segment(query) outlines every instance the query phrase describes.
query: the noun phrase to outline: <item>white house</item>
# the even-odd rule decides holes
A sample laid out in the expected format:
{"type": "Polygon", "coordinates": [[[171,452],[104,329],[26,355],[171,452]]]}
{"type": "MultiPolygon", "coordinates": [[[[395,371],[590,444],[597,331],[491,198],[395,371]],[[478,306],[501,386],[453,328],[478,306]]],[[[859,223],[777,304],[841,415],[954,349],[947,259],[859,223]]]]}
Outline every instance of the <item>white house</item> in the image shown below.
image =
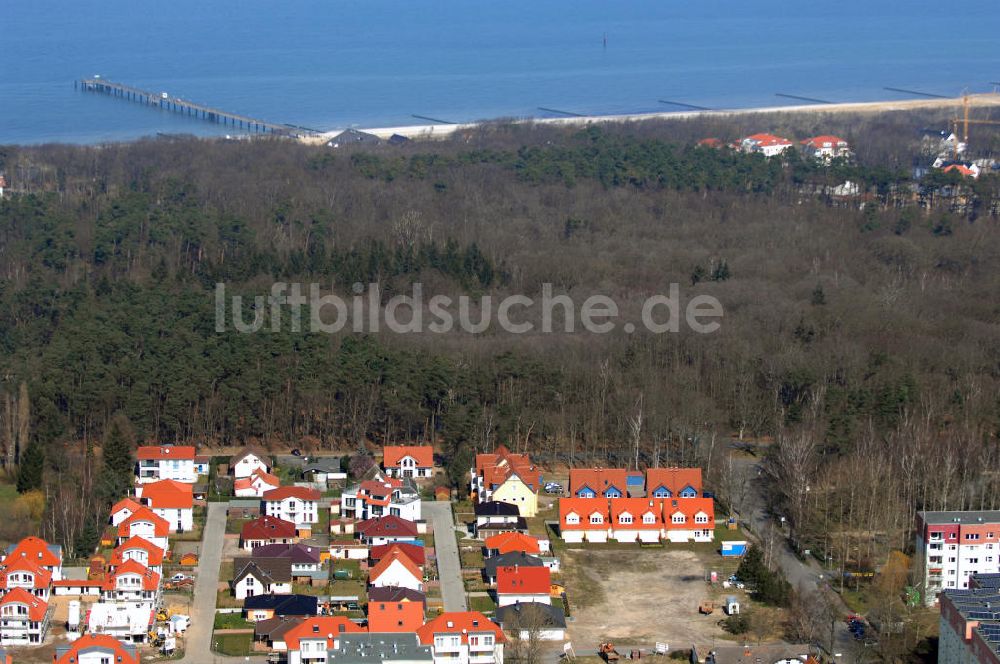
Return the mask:
{"type": "Polygon", "coordinates": [[[147,567],[135,560],[126,560],[107,576],[102,587],[101,601],[110,602],[137,602],[150,604],[155,606],[159,599],[161,586],[161,577],[159,573],[147,567]]]}
{"type": "Polygon", "coordinates": [[[551,574],[549,568],[542,566],[515,566],[498,567],[496,573],[497,582],[496,589],[498,606],[504,606],[528,603],[551,604],[550,588],[551,584],[551,574]]]}
{"type": "Polygon", "coordinates": [[[272,469],[269,456],[263,452],[247,448],[230,459],[230,473],[237,479],[250,477],[257,471],[269,474],[272,469]]]}
{"type": "Polygon", "coordinates": [[[368,631],[344,616],[319,616],[305,619],[297,626],[286,632],[284,638],[288,653],[288,664],[326,664],[331,661],[329,651],[339,649],[341,637],[346,634],[359,634],[368,631]]]}
{"type": "Polygon", "coordinates": [[[743,152],[750,153],[760,153],[767,157],[771,157],[776,156],[789,149],[794,145],[789,139],[766,133],[759,133],[744,138],[740,143],[740,148],[743,152]]]}
{"type": "Polygon", "coordinates": [[[193,484],[197,481],[197,474],[195,470],[195,448],[191,446],[143,446],[136,449],[137,465],[137,483],[145,483],[168,479],[193,484]]]}
{"type": "Polygon", "coordinates": [[[833,135],[821,135],[802,140],[801,144],[806,155],[819,160],[828,160],[840,157],[849,157],[851,154],[849,143],[844,139],[833,135]]]}
{"type": "Polygon", "coordinates": [[[434,472],[433,449],[430,445],[410,445],[406,446],[383,446],[383,468],[390,477],[403,478],[416,478],[423,479],[432,477],[434,472]]]}
{"type": "Polygon", "coordinates": [[[235,479],[234,484],[234,493],[236,497],[253,497],[260,498],[269,491],[276,489],[280,487],[280,479],[276,476],[260,469],[255,469],[249,476],[235,479]]]}
{"type": "Polygon", "coordinates": [[[138,664],[139,660],[136,653],[136,648],[134,644],[122,642],[108,634],[95,634],[91,633],[83,636],[68,645],[57,646],[55,650],[55,664],[111,664],[138,664]]]}
{"type": "Polygon", "coordinates": [[[23,557],[15,558],[11,557],[0,566],[0,595],[5,595],[16,590],[22,590],[45,601],[48,601],[52,578],[52,573],[38,565],[34,559],[23,557]]]}
{"type": "Polygon", "coordinates": [[[143,506],[128,518],[120,523],[118,527],[118,536],[117,543],[121,544],[134,537],[141,537],[164,551],[169,549],[169,522],[153,512],[150,508],[143,506]]]}
{"type": "Polygon", "coordinates": [[[413,522],[421,520],[421,500],[418,490],[411,482],[393,478],[382,480],[369,480],[344,491],[341,496],[341,517],[364,520],[387,515],[394,515],[413,522]]]}
{"type": "Polygon", "coordinates": [[[50,544],[38,537],[29,536],[12,545],[8,546],[0,561],[0,571],[11,566],[17,560],[29,560],[51,575],[51,580],[56,581],[62,579],[62,546],[54,544],[50,544]]]}
{"type": "Polygon", "coordinates": [[[442,613],[416,631],[421,643],[432,647],[435,664],[503,664],[503,647],[506,639],[500,627],[478,611],[442,613]]]}
{"type": "Polygon", "coordinates": [[[266,594],[286,594],[292,592],[292,584],[291,561],[286,558],[263,558],[259,559],[243,558],[237,558],[234,562],[234,576],[231,585],[234,596],[238,599],[243,600],[250,596],[266,594]]]}
{"type": "Polygon", "coordinates": [[[560,520],[560,530],[562,538],[568,543],[595,542],[604,542],[608,541],[609,521],[609,501],[605,498],[595,497],[593,498],[563,498],[559,500],[560,520]]]}
{"type": "Polygon", "coordinates": [[[537,638],[544,641],[561,641],[565,640],[566,624],[565,614],[562,609],[548,604],[529,603],[510,605],[498,608],[495,617],[507,633],[516,633],[521,641],[527,642],[530,638],[537,638]]]}
{"type": "Polygon", "coordinates": [[[265,514],[295,524],[297,528],[310,527],[314,524],[319,522],[319,502],[321,498],[321,493],[314,489],[295,486],[283,486],[264,493],[262,499],[265,514]]]}
{"type": "Polygon", "coordinates": [[[193,530],[193,485],[169,479],[138,485],[136,488],[137,496],[142,504],[148,507],[157,515],[164,519],[168,524],[170,532],[187,532],[193,530]]]}
{"type": "Polygon", "coordinates": [[[47,602],[43,599],[35,596],[22,588],[15,588],[0,598],[0,645],[7,646],[38,644],[43,642],[48,626],[50,615],[47,602]]]}
{"type": "Polygon", "coordinates": [[[663,528],[663,500],[651,498],[618,498],[610,501],[611,517],[611,537],[620,542],[631,542],[656,543],[660,541],[663,528]]]}
{"type": "Polygon", "coordinates": [[[127,519],[141,507],[141,504],[132,498],[126,497],[119,501],[111,508],[110,515],[110,522],[112,526],[117,526],[123,521],[127,519]]]}
{"type": "Polygon", "coordinates": [[[424,591],[423,574],[419,566],[407,556],[399,550],[393,550],[387,555],[374,567],[369,571],[369,584],[374,587],[401,587],[422,592],[424,591]]]}
{"type": "Polygon", "coordinates": [[[162,567],[164,555],[164,551],[154,544],[140,537],[136,536],[129,539],[114,549],[109,565],[113,569],[128,561],[133,560],[157,573],[162,573],[162,567]]]}
{"type": "Polygon", "coordinates": [[[155,612],[148,602],[97,602],[90,605],[88,621],[88,633],[112,636],[122,641],[131,642],[144,642],[154,623],[155,612]]]}

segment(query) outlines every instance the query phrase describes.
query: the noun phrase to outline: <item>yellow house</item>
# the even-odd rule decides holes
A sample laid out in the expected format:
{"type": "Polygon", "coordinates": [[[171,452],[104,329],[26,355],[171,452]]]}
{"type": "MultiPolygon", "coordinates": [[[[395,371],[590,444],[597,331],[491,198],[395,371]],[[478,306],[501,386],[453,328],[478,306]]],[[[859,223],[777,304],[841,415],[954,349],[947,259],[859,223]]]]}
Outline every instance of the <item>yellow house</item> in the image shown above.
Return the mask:
{"type": "Polygon", "coordinates": [[[517,506],[521,517],[531,517],[536,516],[538,509],[537,495],[541,481],[541,472],[530,460],[527,454],[513,454],[502,444],[494,453],[477,454],[475,465],[472,469],[470,490],[475,495],[477,502],[497,501],[504,502],[517,506]]]}
{"type": "Polygon", "coordinates": [[[521,517],[535,517],[538,510],[538,500],[537,493],[531,488],[516,474],[512,474],[501,484],[493,490],[492,500],[511,504],[517,506],[521,517]]]}

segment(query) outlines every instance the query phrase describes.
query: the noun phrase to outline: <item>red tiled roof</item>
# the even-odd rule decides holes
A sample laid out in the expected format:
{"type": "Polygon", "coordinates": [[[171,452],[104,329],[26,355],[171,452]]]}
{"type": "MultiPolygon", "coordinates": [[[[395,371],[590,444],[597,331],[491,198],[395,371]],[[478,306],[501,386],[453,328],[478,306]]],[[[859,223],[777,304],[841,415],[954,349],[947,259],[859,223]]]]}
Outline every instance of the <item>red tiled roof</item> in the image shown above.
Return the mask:
{"type": "Polygon", "coordinates": [[[504,594],[549,594],[551,581],[551,573],[548,567],[542,566],[505,566],[497,568],[497,594],[504,594]]]}
{"type": "Polygon", "coordinates": [[[128,509],[132,514],[142,506],[138,502],[130,497],[126,497],[113,505],[110,512],[112,516],[125,509],[128,509]]]}
{"type": "Polygon", "coordinates": [[[715,529],[714,510],[714,500],[709,498],[667,499],[663,501],[664,506],[663,510],[665,529],[671,530],[715,529]],[[678,511],[685,516],[685,524],[672,524],[672,518],[678,511]],[[702,511],[708,518],[707,523],[699,524],[695,522],[695,516],[702,511]]]}
{"type": "Polygon", "coordinates": [[[605,498],[563,498],[559,499],[560,530],[573,530],[604,529],[608,528],[609,514],[609,501],[605,498]],[[596,512],[600,513],[603,518],[603,524],[589,524],[590,516],[596,512]],[[579,516],[580,524],[566,524],[566,516],[573,513],[579,516]]]}
{"type": "Polygon", "coordinates": [[[433,448],[428,445],[419,446],[413,445],[408,446],[384,446],[383,451],[383,465],[387,468],[398,468],[400,463],[403,458],[408,456],[414,458],[417,467],[426,468],[433,467],[433,448]]]}
{"type": "Polygon", "coordinates": [[[286,539],[295,537],[297,531],[295,524],[266,514],[243,525],[241,532],[241,541],[253,540],[286,539]]]}
{"type": "Polygon", "coordinates": [[[363,633],[367,630],[345,617],[341,616],[333,617],[324,616],[305,619],[301,624],[285,633],[285,641],[289,651],[299,650],[301,639],[326,639],[326,649],[332,649],[334,640],[344,633],[363,633]]]}
{"type": "Polygon", "coordinates": [[[493,633],[497,643],[502,643],[506,641],[501,628],[480,612],[476,611],[466,612],[444,612],[417,630],[417,635],[422,645],[433,645],[435,634],[449,634],[460,635],[463,644],[467,644],[469,634],[493,633]]]}
{"type": "Polygon", "coordinates": [[[265,492],[262,497],[266,501],[280,501],[292,497],[305,501],[318,501],[321,497],[321,493],[317,490],[306,487],[292,486],[282,486],[265,492]]]}
{"type": "Polygon", "coordinates": [[[368,628],[371,633],[384,633],[397,632],[414,633],[424,625],[424,606],[422,602],[407,601],[401,602],[370,602],[368,606],[368,628]]]}
{"type": "Polygon", "coordinates": [[[137,575],[141,578],[142,590],[147,591],[155,591],[159,586],[160,574],[133,559],[128,559],[107,576],[103,585],[103,589],[109,591],[116,589],[116,581],[118,577],[126,575],[137,575]]]}
{"type": "Polygon", "coordinates": [[[709,137],[708,138],[704,138],[697,141],[697,145],[701,146],[712,147],[722,147],[722,142],[719,138],[709,137]]]}
{"type": "Polygon", "coordinates": [[[972,176],[976,173],[969,168],[961,164],[952,164],[945,167],[942,171],[946,173],[951,171],[955,171],[959,173],[964,176],[972,176]]]}
{"type": "Polygon", "coordinates": [[[831,135],[820,135],[811,138],[803,139],[800,144],[817,148],[823,147],[828,143],[830,148],[847,147],[847,141],[839,137],[831,135]]]}
{"type": "Polygon", "coordinates": [[[40,566],[32,559],[25,557],[19,557],[15,558],[8,556],[0,567],[0,589],[8,589],[8,574],[14,572],[26,572],[34,575],[34,582],[32,588],[37,589],[46,588],[50,585],[52,577],[52,573],[40,566]]]}
{"type": "Polygon", "coordinates": [[[91,650],[105,650],[111,653],[111,660],[117,664],[138,664],[137,659],[131,655],[117,639],[109,635],[87,633],[71,643],[68,650],[60,657],[54,660],[54,664],[72,664],[80,661],[80,655],[91,650]]]}
{"type": "Polygon", "coordinates": [[[425,553],[424,548],[418,545],[404,542],[394,542],[392,543],[376,546],[371,549],[369,554],[369,558],[372,564],[376,564],[387,555],[394,550],[399,550],[415,563],[421,566],[425,564],[425,553]]]}
{"type": "Polygon", "coordinates": [[[570,469],[569,476],[570,493],[573,497],[582,489],[589,488],[599,496],[606,490],[612,487],[616,488],[623,496],[627,494],[627,480],[628,472],[624,469],[580,468],[570,469]]]}
{"type": "Polygon", "coordinates": [[[4,563],[15,557],[26,558],[30,558],[38,564],[44,567],[57,567],[61,566],[62,562],[61,556],[53,552],[47,542],[39,537],[29,536],[19,541],[15,547],[5,556],[4,563]]]}
{"type": "Polygon", "coordinates": [[[627,530],[660,530],[663,526],[663,500],[648,498],[618,498],[610,500],[611,520],[612,527],[627,530]],[[632,517],[632,524],[624,524],[620,522],[620,517],[625,513],[632,517]],[[645,523],[643,517],[651,512],[653,516],[653,523],[645,523]]]}
{"type": "Polygon", "coordinates": [[[265,485],[277,488],[280,487],[280,480],[277,476],[266,472],[257,467],[250,476],[236,479],[234,483],[234,489],[246,489],[253,488],[258,481],[263,482],[265,485]]]}
{"type": "Polygon", "coordinates": [[[418,534],[416,524],[400,517],[393,515],[369,519],[360,522],[355,526],[356,533],[370,537],[414,537],[418,534]]]}
{"type": "Polygon", "coordinates": [[[132,550],[141,550],[146,551],[148,556],[147,560],[150,567],[162,565],[163,559],[163,551],[157,546],[139,536],[133,536],[123,543],[114,549],[109,566],[114,567],[122,565],[126,560],[124,556],[125,552],[132,550]]]}
{"type": "Polygon", "coordinates": [[[743,140],[749,140],[760,146],[779,146],[790,145],[793,143],[788,139],[767,133],[759,133],[748,136],[743,140]]]}
{"type": "Polygon", "coordinates": [[[183,483],[169,479],[144,484],[141,489],[141,500],[150,507],[156,509],[193,509],[193,486],[188,483],[183,483]]]}
{"type": "Polygon", "coordinates": [[[671,497],[675,497],[689,485],[700,495],[702,490],[702,470],[698,468],[686,468],[670,467],[668,468],[651,468],[646,470],[646,495],[651,497],[658,488],[663,487],[671,491],[671,497]]]}
{"type": "Polygon", "coordinates": [[[487,538],[484,543],[486,549],[497,550],[500,555],[511,552],[520,552],[530,554],[536,554],[540,553],[540,546],[537,538],[519,532],[511,531],[496,534],[487,538]]]}
{"type": "Polygon", "coordinates": [[[142,446],[137,449],[136,454],[138,460],[194,460],[195,456],[195,448],[192,446],[142,446]]]}
{"type": "Polygon", "coordinates": [[[421,581],[423,577],[422,573],[418,565],[400,550],[395,550],[390,553],[381,559],[379,563],[369,571],[369,582],[373,583],[378,579],[392,566],[393,562],[398,561],[417,581],[421,581]]]}
{"type": "Polygon", "coordinates": [[[29,620],[33,622],[42,622],[47,611],[48,605],[45,601],[21,588],[14,588],[4,595],[0,600],[0,606],[4,606],[10,604],[23,604],[27,606],[29,620]]]}
{"type": "Polygon", "coordinates": [[[167,537],[169,533],[169,523],[164,519],[153,512],[150,508],[144,506],[118,525],[118,536],[128,538],[132,536],[130,527],[133,523],[142,522],[151,522],[154,527],[154,537],[167,537]]]}
{"type": "Polygon", "coordinates": [[[477,475],[483,478],[483,482],[486,487],[493,488],[502,484],[513,475],[517,475],[528,487],[537,492],[539,487],[541,473],[531,462],[528,455],[511,453],[505,446],[501,445],[494,454],[477,454],[476,459],[477,475]]]}

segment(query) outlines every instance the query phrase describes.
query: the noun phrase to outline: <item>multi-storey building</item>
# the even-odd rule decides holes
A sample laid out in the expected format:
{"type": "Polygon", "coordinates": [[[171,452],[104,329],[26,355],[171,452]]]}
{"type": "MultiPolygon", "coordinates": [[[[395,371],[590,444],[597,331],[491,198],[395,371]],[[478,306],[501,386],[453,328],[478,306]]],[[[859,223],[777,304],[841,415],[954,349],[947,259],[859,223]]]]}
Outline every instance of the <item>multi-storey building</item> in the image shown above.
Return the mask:
{"type": "Polygon", "coordinates": [[[168,479],[194,484],[197,480],[197,475],[195,469],[195,448],[191,446],[143,446],[136,450],[137,463],[136,482],[141,483],[153,482],[168,479]]]}
{"type": "Polygon", "coordinates": [[[287,645],[289,664],[326,664],[331,661],[329,653],[340,649],[340,639],[347,634],[359,634],[368,631],[344,616],[308,618],[292,629],[285,633],[284,638],[287,645]]]}
{"type": "Polygon", "coordinates": [[[296,486],[283,486],[264,493],[262,499],[265,514],[294,524],[301,530],[311,530],[311,525],[319,522],[319,514],[318,510],[321,493],[314,489],[296,486]]]}
{"type": "Polygon", "coordinates": [[[1000,573],[1000,511],[945,511],[937,512],[925,511],[917,514],[916,525],[916,553],[915,560],[925,599],[929,605],[934,603],[938,594],[944,590],[969,588],[969,576],[978,573],[1000,573]]]}
{"type": "Polygon", "coordinates": [[[450,612],[442,613],[419,629],[416,633],[422,644],[431,646],[435,664],[503,664],[503,651],[505,639],[502,629],[479,612],[450,612]]]}
{"type": "Polygon", "coordinates": [[[104,634],[86,634],[67,646],[57,646],[54,658],[54,664],[138,664],[139,660],[137,654],[135,645],[120,642],[112,636],[104,634]]]}
{"type": "Polygon", "coordinates": [[[1000,664],[1000,574],[981,574],[970,577],[968,589],[945,589],[940,596],[940,611],[938,653],[937,661],[943,664],[1000,664]]]}
{"type": "Polygon", "coordinates": [[[559,501],[561,538],[567,542],[606,542],[610,539],[622,542],[710,542],[714,540],[715,521],[713,499],[700,497],[669,499],[647,498],[564,498],[559,501]]]}
{"type": "Polygon", "coordinates": [[[401,478],[419,478],[424,479],[432,477],[434,472],[433,449],[428,445],[420,446],[413,445],[409,446],[383,446],[383,468],[390,477],[401,478]]]}
{"type": "Polygon", "coordinates": [[[477,454],[471,473],[470,489],[478,503],[493,501],[508,503],[517,507],[522,517],[534,517],[537,513],[537,498],[542,479],[541,472],[531,461],[528,455],[511,453],[506,447],[501,445],[497,449],[495,453],[477,454]]]}
{"type": "Polygon", "coordinates": [[[393,515],[411,521],[421,520],[421,499],[417,489],[410,480],[389,478],[384,480],[369,480],[344,491],[341,497],[341,516],[360,520],[364,520],[382,516],[393,515]]]}
{"type": "Polygon", "coordinates": [[[47,602],[40,597],[34,595],[22,588],[13,588],[0,599],[0,645],[9,646],[39,644],[43,642],[48,625],[50,616],[47,602]]]}
{"type": "Polygon", "coordinates": [[[193,485],[171,479],[157,481],[138,485],[137,490],[140,503],[148,507],[156,514],[168,522],[170,532],[186,532],[193,529],[193,485]]]}

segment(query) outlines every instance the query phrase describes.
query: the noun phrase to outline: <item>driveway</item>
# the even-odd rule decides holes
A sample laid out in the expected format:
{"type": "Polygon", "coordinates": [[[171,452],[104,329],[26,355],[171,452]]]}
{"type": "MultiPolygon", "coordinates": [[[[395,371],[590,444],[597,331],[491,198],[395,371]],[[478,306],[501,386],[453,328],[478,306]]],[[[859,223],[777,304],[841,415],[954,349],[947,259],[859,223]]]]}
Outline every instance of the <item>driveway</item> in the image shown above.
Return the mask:
{"type": "Polygon", "coordinates": [[[424,501],[422,507],[425,516],[430,522],[433,528],[435,549],[437,559],[438,573],[445,611],[468,611],[460,559],[456,538],[456,532],[450,502],[424,501]]]}

